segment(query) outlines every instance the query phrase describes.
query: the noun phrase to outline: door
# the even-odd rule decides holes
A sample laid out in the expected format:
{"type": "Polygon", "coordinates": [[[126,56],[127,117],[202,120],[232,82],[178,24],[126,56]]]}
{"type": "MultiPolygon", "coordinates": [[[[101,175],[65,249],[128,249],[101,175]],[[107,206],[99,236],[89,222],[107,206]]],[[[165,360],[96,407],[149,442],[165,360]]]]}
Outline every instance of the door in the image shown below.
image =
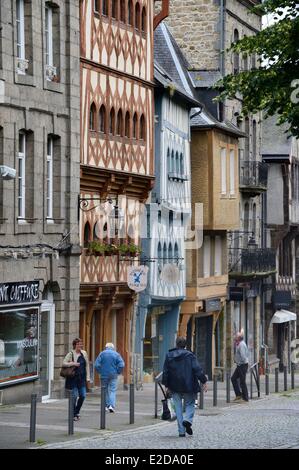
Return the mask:
{"type": "Polygon", "coordinates": [[[208,376],[211,381],[212,377],[212,341],[213,319],[213,315],[208,315],[210,316],[196,318],[195,335],[195,354],[204,372],[208,376]]]}
{"type": "Polygon", "coordinates": [[[45,400],[50,398],[51,392],[51,381],[53,380],[54,368],[54,332],[55,324],[54,315],[55,309],[53,304],[44,303],[41,307],[40,318],[40,353],[39,355],[40,359],[39,368],[40,382],[42,390],[42,399],[45,400]]]}

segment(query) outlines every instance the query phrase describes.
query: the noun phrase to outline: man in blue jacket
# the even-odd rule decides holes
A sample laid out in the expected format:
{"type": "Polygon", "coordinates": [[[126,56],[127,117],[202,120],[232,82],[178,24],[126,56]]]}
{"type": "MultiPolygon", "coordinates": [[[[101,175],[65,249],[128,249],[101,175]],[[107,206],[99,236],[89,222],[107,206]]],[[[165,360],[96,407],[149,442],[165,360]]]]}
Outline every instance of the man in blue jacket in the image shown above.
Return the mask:
{"type": "Polygon", "coordinates": [[[195,402],[197,394],[200,390],[199,380],[203,385],[203,390],[207,392],[207,379],[194,354],[186,349],[186,339],[183,337],[178,337],[176,341],[176,348],[172,349],[167,353],[164,365],[163,372],[162,383],[166,386],[167,390],[171,393],[175,408],[177,417],[179,436],[184,438],[186,433],[192,436],[192,425],[195,407],[195,402]],[[185,419],[183,415],[182,399],[185,403],[185,419]]]}
{"type": "Polygon", "coordinates": [[[101,378],[101,384],[106,387],[106,411],[115,412],[116,396],[117,385],[118,375],[120,375],[125,365],[124,361],[119,353],[116,352],[113,343],[107,343],[104,350],[98,356],[94,364],[96,371],[100,374],[101,378]]]}

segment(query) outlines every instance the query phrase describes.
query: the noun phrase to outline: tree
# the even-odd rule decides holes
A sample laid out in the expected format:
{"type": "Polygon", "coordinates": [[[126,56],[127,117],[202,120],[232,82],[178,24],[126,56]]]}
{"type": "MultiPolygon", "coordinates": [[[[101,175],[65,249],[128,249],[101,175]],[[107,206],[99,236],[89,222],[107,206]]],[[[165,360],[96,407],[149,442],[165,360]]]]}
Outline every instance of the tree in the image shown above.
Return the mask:
{"type": "Polygon", "coordinates": [[[246,36],[232,45],[229,50],[243,55],[243,56],[256,54],[259,58],[259,66],[251,70],[225,76],[216,86],[220,93],[218,100],[222,101],[227,98],[234,98],[239,92],[242,96],[243,107],[242,112],[244,116],[261,111],[265,111],[265,117],[277,114],[279,124],[286,123],[289,132],[299,138],[299,6],[298,1],[284,0],[266,0],[261,4],[254,6],[251,11],[265,15],[271,14],[275,22],[253,36],[246,36]]]}

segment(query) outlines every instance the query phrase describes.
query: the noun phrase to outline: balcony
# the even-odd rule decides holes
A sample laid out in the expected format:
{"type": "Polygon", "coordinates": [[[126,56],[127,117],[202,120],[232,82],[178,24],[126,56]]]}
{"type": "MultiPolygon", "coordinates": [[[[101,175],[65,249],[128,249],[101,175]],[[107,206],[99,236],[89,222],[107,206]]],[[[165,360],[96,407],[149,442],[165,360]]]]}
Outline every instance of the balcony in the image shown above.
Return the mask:
{"type": "Polygon", "coordinates": [[[276,252],[274,249],[266,248],[258,248],[254,249],[233,249],[229,250],[229,274],[230,278],[237,278],[266,277],[271,274],[276,272],[276,252]]]}
{"type": "Polygon", "coordinates": [[[98,284],[112,283],[114,284],[127,282],[127,267],[135,262],[134,261],[121,260],[118,255],[90,255],[85,248],[81,256],[81,283],[98,284]]]}
{"type": "Polygon", "coordinates": [[[240,174],[239,185],[240,191],[244,192],[253,197],[267,190],[268,169],[268,165],[266,163],[253,161],[240,161],[240,174]]]}

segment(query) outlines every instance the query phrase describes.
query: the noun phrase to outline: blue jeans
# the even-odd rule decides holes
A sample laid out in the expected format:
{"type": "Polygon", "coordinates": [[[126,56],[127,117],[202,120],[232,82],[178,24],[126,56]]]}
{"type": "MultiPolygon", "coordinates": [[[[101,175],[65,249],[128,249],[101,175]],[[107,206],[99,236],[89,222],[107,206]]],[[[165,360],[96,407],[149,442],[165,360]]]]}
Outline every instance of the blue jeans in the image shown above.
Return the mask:
{"type": "Polygon", "coordinates": [[[185,434],[185,428],[183,425],[183,420],[190,422],[192,425],[195,408],[195,404],[196,394],[192,393],[181,393],[173,392],[172,397],[176,412],[177,417],[178,429],[179,434],[185,434]],[[183,405],[182,400],[186,401],[185,402],[185,418],[183,415],[183,405]]]}
{"type": "Polygon", "coordinates": [[[76,386],[72,389],[72,392],[74,400],[74,416],[79,415],[82,405],[86,397],[86,387],[85,385],[80,387],[76,386]]]}
{"type": "Polygon", "coordinates": [[[118,380],[117,375],[116,377],[106,378],[101,378],[101,384],[106,387],[106,407],[113,406],[111,407],[115,408],[116,400],[117,380],[118,380]]]}

